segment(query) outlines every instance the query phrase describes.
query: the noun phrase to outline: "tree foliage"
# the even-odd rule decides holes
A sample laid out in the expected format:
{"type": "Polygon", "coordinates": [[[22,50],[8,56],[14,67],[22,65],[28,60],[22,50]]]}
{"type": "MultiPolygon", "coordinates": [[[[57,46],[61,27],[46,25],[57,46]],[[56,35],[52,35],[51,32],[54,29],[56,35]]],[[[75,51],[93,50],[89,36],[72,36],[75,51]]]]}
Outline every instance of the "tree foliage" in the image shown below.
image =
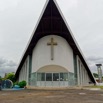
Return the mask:
{"type": "Polygon", "coordinates": [[[0,80],[2,80],[2,77],[0,75],[0,80]]]}
{"type": "Polygon", "coordinates": [[[97,73],[93,73],[94,77],[97,78],[98,78],[98,74],[97,73]]]}
{"type": "Polygon", "coordinates": [[[7,73],[9,74],[5,75],[4,80],[6,79],[10,79],[14,84],[15,80],[15,74],[13,73],[7,73]]]}

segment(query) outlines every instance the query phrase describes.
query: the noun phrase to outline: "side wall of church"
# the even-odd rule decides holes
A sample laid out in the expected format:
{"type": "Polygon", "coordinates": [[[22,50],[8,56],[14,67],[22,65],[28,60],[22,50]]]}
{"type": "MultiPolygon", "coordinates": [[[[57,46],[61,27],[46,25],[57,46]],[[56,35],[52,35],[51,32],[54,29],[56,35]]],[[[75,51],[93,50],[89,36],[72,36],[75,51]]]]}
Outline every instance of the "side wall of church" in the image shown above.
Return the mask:
{"type": "Polygon", "coordinates": [[[50,36],[46,36],[40,39],[37,44],[35,48],[33,49],[32,58],[32,73],[37,71],[38,70],[42,67],[49,65],[57,65],[63,67],[69,71],[67,72],[71,72],[74,73],[74,69],[73,58],[73,53],[72,49],[65,39],[59,36],[53,35],[48,35],[50,36]],[[56,41],[57,43],[58,44],[54,46],[54,60],[51,60],[51,46],[46,44],[51,41],[51,38],[53,38],[55,43],[56,41]]]}
{"type": "Polygon", "coordinates": [[[23,65],[19,74],[19,82],[25,80],[27,83],[28,85],[28,81],[29,77],[28,79],[29,75],[28,77],[29,73],[29,56],[28,56],[25,61],[23,65]]]}
{"type": "Polygon", "coordinates": [[[86,69],[83,64],[79,57],[77,55],[77,70],[78,74],[77,72],[78,76],[78,85],[84,86],[89,85],[89,81],[90,83],[91,81],[86,69]]]}

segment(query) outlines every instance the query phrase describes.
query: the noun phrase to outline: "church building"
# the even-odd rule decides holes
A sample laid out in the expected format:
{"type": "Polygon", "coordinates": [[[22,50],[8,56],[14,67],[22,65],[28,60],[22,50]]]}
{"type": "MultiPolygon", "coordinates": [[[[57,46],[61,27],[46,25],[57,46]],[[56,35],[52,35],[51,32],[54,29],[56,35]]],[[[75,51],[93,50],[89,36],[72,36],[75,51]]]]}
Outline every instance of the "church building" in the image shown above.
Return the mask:
{"type": "Polygon", "coordinates": [[[84,86],[92,84],[95,84],[95,80],[90,70],[82,53],[70,29],[58,5],[56,1],[57,0],[47,0],[41,14],[36,26],[33,32],[29,42],[27,46],[20,62],[17,69],[16,74],[16,80],[20,82],[21,81],[25,80],[26,81],[28,86],[41,87],[60,87],[79,86],[84,86]]]}

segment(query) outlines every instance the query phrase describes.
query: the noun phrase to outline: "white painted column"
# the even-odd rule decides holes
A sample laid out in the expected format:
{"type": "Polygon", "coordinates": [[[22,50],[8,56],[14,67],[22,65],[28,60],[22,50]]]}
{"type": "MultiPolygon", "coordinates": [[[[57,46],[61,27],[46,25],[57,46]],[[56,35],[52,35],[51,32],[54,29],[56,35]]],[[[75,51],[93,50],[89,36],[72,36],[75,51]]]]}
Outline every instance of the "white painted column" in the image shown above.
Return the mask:
{"type": "Polygon", "coordinates": [[[85,85],[87,85],[87,73],[85,69],[85,85]]]}
{"type": "Polygon", "coordinates": [[[80,80],[79,71],[79,67],[78,56],[77,57],[77,76],[78,80],[77,81],[78,83],[76,84],[80,85],[80,80]]]}
{"type": "Polygon", "coordinates": [[[26,59],[25,66],[25,80],[26,82],[27,74],[27,61],[26,59]]]}
{"type": "Polygon", "coordinates": [[[77,67],[78,79],[78,84],[80,87],[81,83],[81,65],[78,55],[77,57],[77,67]]]}
{"type": "Polygon", "coordinates": [[[83,85],[84,79],[84,69],[82,63],[81,65],[81,72],[82,80],[81,78],[82,82],[82,86],[83,85]]]}
{"type": "Polygon", "coordinates": [[[80,63],[80,69],[81,67],[80,71],[81,69],[81,86],[83,85],[83,81],[82,83],[83,79],[82,74],[83,73],[82,69],[82,65],[80,63]]]}
{"type": "Polygon", "coordinates": [[[25,63],[24,65],[24,74],[23,72],[24,76],[24,79],[22,80],[25,80],[25,63]]]}
{"type": "Polygon", "coordinates": [[[27,83],[27,61],[26,59],[25,66],[25,80],[27,83]]]}
{"type": "Polygon", "coordinates": [[[82,85],[82,74],[81,65],[81,61],[80,63],[80,85],[82,85]]]}
{"type": "Polygon", "coordinates": [[[86,70],[86,83],[88,86],[88,75],[86,70]]]}
{"type": "Polygon", "coordinates": [[[25,69],[23,65],[23,79],[24,81],[25,76],[24,72],[25,72],[24,68],[25,69]]]}
{"type": "Polygon", "coordinates": [[[25,78],[25,66],[23,66],[23,81],[25,78]]]}
{"type": "Polygon", "coordinates": [[[21,73],[21,82],[23,79],[23,68],[22,66],[21,73]]]}
{"type": "Polygon", "coordinates": [[[86,73],[84,68],[84,85],[86,85],[86,73]]]}
{"type": "Polygon", "coordinates": [[[84,70],[84,86],[86,81],[85,80],[85,67],[84,70]]]}
{"type": "Polygon", "coordinates": [[[84,84],[84,65],[83,67],[83,86],[84,84]]]}
{"type": "Polygon", "coordinates": [[[27,79],[26,77],[27,81],[27,86],[29,82],[29,57],[28,55],[27,64],[27,79]]]}
{"type": "Polygon", "coordinates": [[[19,83],[21,80],[21,71],[20,69],[20,73],[19,76],[20,74],[19,79],[19,83]]]}
{"type": "Polygon", "coordinates": [[[24,72],[23,68],[24,69],[22,66],[22,81],[24,77],[23,70],[24,72]]]}

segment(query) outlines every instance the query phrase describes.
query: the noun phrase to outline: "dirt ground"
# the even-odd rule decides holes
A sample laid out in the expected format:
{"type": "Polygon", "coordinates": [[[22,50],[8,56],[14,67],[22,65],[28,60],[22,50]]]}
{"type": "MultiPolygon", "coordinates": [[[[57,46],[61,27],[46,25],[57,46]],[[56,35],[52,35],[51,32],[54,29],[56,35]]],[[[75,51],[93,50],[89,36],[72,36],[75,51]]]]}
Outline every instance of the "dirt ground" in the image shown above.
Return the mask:
{"type": "Polygon", "coordinates": [[[29,90],[13,91],[0,91],[0,103],[103,103],[103,92],[102,90],[98,91],[84,90],[79,90],[67,89],[65,90],[29,90]]]}

